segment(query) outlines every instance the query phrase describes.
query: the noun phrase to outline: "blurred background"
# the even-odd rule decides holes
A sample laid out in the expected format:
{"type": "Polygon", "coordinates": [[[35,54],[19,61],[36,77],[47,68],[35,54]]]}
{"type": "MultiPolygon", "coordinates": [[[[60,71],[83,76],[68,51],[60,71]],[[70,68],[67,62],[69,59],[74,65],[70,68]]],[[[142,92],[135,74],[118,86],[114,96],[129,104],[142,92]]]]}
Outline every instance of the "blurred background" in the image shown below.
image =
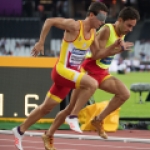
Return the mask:
{"type": "MultiPolygon", "coordinates": [[[[43,23],[47,18],[56,17],[62,17],[78,19],[83,19],[85,18],[88,7],[92,1],[90,0],[0,0],[0,71],[0,94],[0,116],[11,117],[13,116],[24,117],[28,115],[24,114],[24,101],[21,101],[26,93],[35,93],[41,96],[38,104],[40,104],[45,95],[45,92],[53,82],[49,78],[50,69],[38,69],[37,67],[32,69],[29,68],[7,67],[1,63],[2,58],[13,57],[31,57],[30,53],[36,41],[38,40],[43,23]],[[23,114],[17,115],[16,110],[12,110],[12,104],[23,114]],[[11,102],[9,100],[13,98],[17,103],[11,102]],[[5,112],[3,109],[3,104],[5,108],[5,112]],[[21,108],[17,106],[21,104],[21,108]],[[9,105],[11,109],[7,109],[9,105]]],[[[103,2],[108,6],[109,10],[108,19],[107,17],[106,23],[113,23],[116,21],[119,11],[126,6],[132,6],[139,10],[141,18],[132,32],[126,36],[125,40],[128,41],[134,42],[133,50],[116,55],[114,60],[111,65],[110,71],[115,73],[116,76],[125,83],[128,88],[135,83],[150,83],[149,70],[150,72],[150,0],[96,0],[103,2]],[[126,76],[122,76],[122,74],[126,74],[126,76]]],[[[124,104],[121,110],[121,118],[135,117],[146,118],[149,120],[150,116],[150,104],[145,102],[147,96],[147,101],[150,101],[150,91],[148,88],[149,95],[144,94],[144,99],[141,95],[141,92],[146,92],[144,89],[135,91],[140,93],[140,97],[136,98],[135,97],[134,93],[132,93],[129,101],[124,104]],[[140,103],[146,105],[136,105],[140,103]]],[[[58,29],[53,26],[47,37],[45,43],[45,52],[44,57],[48,58],[49,57],[55,58],[59,56],[60,46],[64,31],[58,29]]],[[[112,96],[107,93],[96,91],[94,98],[97,102],[105,100],[109,100],[112,96]]],[[[62,108],[57,109],[56,113],[51,117],[54,117],[57,112],[65,107],[69,100],[62,105],[62,108]]],[[[25,106],[25,107],[30,109],[30,105],[25,106]]],[[[30,95],[32,99],[36,95],[30,95]]],[[[34,99],[31,100],[35,103],[34,99]]]]}
{"type": "MultiPolygon", "coordinates": [[[[38,40],[42,26],[46,18],[53,17],[69,17],[77,19],[84,19],[89,5],[93,1],[89,0],[12,0],[1,0],[0,11],[0,56],[8,55],[15,56],[30,56],[30,52],[36,41],[38,40]]],[[[119,11],[125,6],[132,6],[139,10],[141,18],[137,25],[131,33],[126,36],[126,40],[134,42],[135,46],[133,47],[132,51],[124,53],[117,55],[115,60],[112,65],[110,69],[112,71],[124,70],[128,72],[135,70],[140,71],[150,70],[150,65],[143,63],[146,61],[150,61],[150,50],[149,52],[150,44],[150,10],[149,8],[150,4],[150,0],[96,0],[104,2],[108,6],[109,10],[108,18],[106,22],[112,23],[116,21],[119,11]]],[[[53,27],[51,31],[48,35],[45,44],[45,56],[55,57],[59,56],[60,45],[63,35],[63,31],[53,27]]]]}

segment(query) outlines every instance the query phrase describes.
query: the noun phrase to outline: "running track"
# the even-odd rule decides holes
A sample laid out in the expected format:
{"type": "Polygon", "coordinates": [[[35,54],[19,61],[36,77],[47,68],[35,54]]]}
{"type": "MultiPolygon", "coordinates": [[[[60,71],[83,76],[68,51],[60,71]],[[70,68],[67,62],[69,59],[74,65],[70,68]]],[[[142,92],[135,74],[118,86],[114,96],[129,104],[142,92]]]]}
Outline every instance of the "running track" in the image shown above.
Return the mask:
{"type": "MultiPolygon", "coordinates": [[[[57,149],[58,150],[150,150],[150,144],[138,142],[138,143],[118,141],[90,140],[71,139],[61,138],[55,138],[55,146],[57,149]]],[[[116,137],[136,138],[145,139],[150,139],[150,131],[145,131],[129,130],[125,130],[123,131],[118,131],[115,133],[108,133],[109,137],[115,136],[116,137]]],[[[45,150],[41,139],[40,136],[35,136],[31,137],[29,136],[25,136],[23,142],[23,144],[24,150],[45,150]]],[[[4,134],[0,134],[0,150],[16,150],[16,149],[14,145],[14,139],[13,135],[4,134]]],[[[55,133],[58,134],[77,134],[72,131],[64,130],[59,130],[55,133]]],[[[84,132],[84,135],[96,135],[96,133],[94,132],[84,132]]],[[[32,131],[35,132],[44,132],[42,131],[32,131]]]]}

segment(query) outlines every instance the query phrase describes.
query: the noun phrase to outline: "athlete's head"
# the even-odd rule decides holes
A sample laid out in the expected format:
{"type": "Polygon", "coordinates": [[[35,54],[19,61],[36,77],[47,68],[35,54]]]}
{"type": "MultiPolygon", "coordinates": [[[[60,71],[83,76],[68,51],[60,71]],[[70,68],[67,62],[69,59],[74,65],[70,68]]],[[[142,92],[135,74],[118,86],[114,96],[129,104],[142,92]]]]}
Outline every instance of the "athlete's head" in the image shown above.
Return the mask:
{"type": "Polygon", "coordinates": [[[90,23],[92,27],[97,29],[98,28],[103,24],[104,24],[107,16],[108,9],[106,5],[104,3],[100,2],[92,2],[88,9],[87,16],[90,20],[90,23]]]}
{"type": "Polygon", "coordinates": [[[134,26],[135,26],[137,22],[140,18],[139,12],[135,9],[131,7],[126,7],[122,9],[119,14],[118,19],[120,33],[125,34],[126,34],[132,31],[134,26]]]}

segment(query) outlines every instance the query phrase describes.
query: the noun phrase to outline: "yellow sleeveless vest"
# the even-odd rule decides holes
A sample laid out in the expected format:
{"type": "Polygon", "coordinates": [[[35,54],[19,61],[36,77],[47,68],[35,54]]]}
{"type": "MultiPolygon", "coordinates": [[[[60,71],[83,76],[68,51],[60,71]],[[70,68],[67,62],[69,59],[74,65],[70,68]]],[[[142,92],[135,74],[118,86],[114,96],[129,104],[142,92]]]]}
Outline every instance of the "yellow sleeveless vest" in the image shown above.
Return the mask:
{"type": "MultiPolygon", "coordinates": [[[[110,30],[110,35],[105,47],[106,48],[113,44],[119,37],[117,35],[114,28],[113,24],[106,24],[103,26],[108,26],[110,30]]],[[[112,60],[113,60],[114,56],[108,56],[108,57],[101,59],[96,60],[96,63],[100,68],[104,69],[108,69],[111,64],[112,60]]],[[[124,36],[122,36],[122,39],[124,39],[124,36]]],[[[89,54],[87,54],[88,56],[87,57],[89,58],[89,54]]],[[[101,30],[101,28],[98,32],[97,30],[97,33],[101,30]]]]}
{"type": "Polygon", "coordinates": [[[71,66],[78,67],[84,59],[88,50],[89,50],[90,46],[94,40],[95,34],[93,29],[91,29],[91,37],[89,39],[85,39],[84,34],[84,29],[82,21],[78,21],[80,22],[80,30],[79,34],[75,40],[73,41],[66,41],[64,38],[61,45],[61,49],[60,53],[59,62],[57,63],[60,63],[66,66],[71,66]]]}

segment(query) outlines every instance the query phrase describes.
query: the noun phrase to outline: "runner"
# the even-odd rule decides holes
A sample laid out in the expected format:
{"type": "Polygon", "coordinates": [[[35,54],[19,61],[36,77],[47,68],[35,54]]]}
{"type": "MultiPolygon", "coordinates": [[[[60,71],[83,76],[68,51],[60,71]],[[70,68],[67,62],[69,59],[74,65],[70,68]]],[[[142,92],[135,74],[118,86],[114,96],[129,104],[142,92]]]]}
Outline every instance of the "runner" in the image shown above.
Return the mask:
{"type": "MultiPolygon", "coordinates": [[[[99,84],[99,89],[103,90],[112,94],[114,94],[114,96],[111,100],[106,108],[97,116],[91,121],[91,123],[97,130],[99,135],[104,138],[108,138],[103,128],[103,121],[105,117],[118,108],[129,98],[130,94],[130,92],[124,84],[118,79],[112,76],[108,71],[111,63],[114,57],[114,54],[122,52],[122,51],[131,49],[132,43],[126,43],[122,40],[122,44],[121,48],[117,49],[113,49],[109,52],[105,50],[105,46],[107,48],[119,38],[123,40],[126,34],[132,31],[137,22],[140,18],[138,11],[131,7],[124,7],[119,14],[117,21],[113,24],[107,24],[102,27],[99,31],[97,36],[96,37],[95,41],[100,43],[99,44],[99,50],[96,51],[96,46],[95,48],[94,43],[91,47],[92,55],[86,56],[89,57],[83,63],[81,67],[81,68],[97,81],[99,84]]],[[[71,129],[78,131],[75,129],[78,129],[79,125],[77,122],[77,116],[79,112],[82,108],[87,102],[90,98],[86,99],[88,97],[84,97],[86,98],[82,99],[82,104],[79,98],[77,100],[73,109],[70,115],[66,118],[66,122],[69,124],[71,129]],[[70,126],[76,126],[73,128],[70,126]]]]}
{"type": "MultiPolygon", "coordinates": [[[[24,132],[32,125],[40,119],[47,114],[57,105],[64,99],[71,89],[79,88],[82,89],[82,94],[78,98],[82,100],[86,95],[87,98],[94,93],[98,86],[97,81],[88,75],[83,73],[78,70],[79,66],[85,57],[86,53],[89,49],[94,40],[96,29],[100,27],[105,21],[107,14],[107,7],[103,3],[99,2],[93,2],[90,6],[88,11],[85,20],[80,20],[76,21],[72,19],[56,18],[51,18],[46,20],[44,24],[41,32],[39,41],[35,45],[32,51],[32,56],[37,56],[39,53],[44,51],[44,45],[45,39],[52,26],[65,30],[64,37],[62,41],[61,48],[60,57],[56,65],[53,69],[52,74],[52,78],[54,83],[48,92],[44,101],[41,105],[33,110],[27,118],[20,126],[13,128],[13,132],[15,137],[15,144],[18,149],[23,150],[22,145],[22,140],[24,132]]],[[[53,150],[56,149],[52,147],[51,142],[52,138],[50,138],[47,133],[42,136],[45,146],[46,150],[53,150]]],[[[81,132],[80,127],[77,132],[81,132]]]]}

